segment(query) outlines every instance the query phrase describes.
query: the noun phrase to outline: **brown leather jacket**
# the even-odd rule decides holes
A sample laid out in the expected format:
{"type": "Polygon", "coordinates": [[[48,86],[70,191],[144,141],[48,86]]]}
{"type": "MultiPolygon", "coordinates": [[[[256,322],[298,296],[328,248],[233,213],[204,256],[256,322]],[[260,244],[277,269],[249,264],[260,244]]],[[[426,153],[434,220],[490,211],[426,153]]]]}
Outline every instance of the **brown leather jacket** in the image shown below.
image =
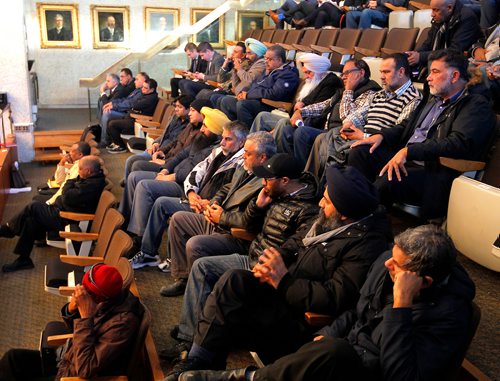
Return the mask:
{"type": "Polygon", "coordinates": [[[95,376],[124,375],[131,354],[140,322],[142,307],[137,297],[128,292],[116,300],[100,303],[93,317],[83,319],[77,314],[70,315],[67,311],[67,305],[62,308],[62,315],[67,324],[73,328],[74,338],[65,345],[62,354],[56,381],[63,377],[77,376],[84,378],[91,378],[95,376]]]}

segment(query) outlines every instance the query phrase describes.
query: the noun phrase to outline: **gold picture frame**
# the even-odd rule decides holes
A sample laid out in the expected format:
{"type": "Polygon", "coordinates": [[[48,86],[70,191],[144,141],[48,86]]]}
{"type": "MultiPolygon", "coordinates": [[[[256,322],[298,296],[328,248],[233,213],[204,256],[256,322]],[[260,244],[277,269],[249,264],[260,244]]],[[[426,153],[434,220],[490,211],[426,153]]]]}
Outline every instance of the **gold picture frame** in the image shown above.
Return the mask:
{"type": "Polygon", "coordinates": [[[114,6],[108,6],[92,5],[90,6],[92,17],[93,41],[93,47],[96,49],[128,49],[130,46],[130,30],[129,7],[127,6],[120,7],[114,6]]]}
{"type": "Polygon", "coordinates": [[[80,40],[78,22],[78,4],[41,3],[37,3],[40,27],[41,41],[41,49],[54,48],[69,48],[80,49],[80,40]]]}
{"type": "MultiPolygon", "coordinates": [[[[198,44],[203,41],[207,41],[211,44],[213,48],[219,49],[224,47],[224,15],[223,15],[217,19],[204,29],[198,33],[193,35],[192,39],[195,44],[198,44]]],[[[212,8],[190,8],[191,20],[191,25],[196,23],[212,11],[215,10],[212,8]]]]}
{"type": "Polygon", "coordinates": [[[263,29],[269,26],[269,17],[265,16],[265,12],[241,11],[236,11],[237,29],[237,34],[236,38],[240,41],[244,33],[250,29],[263,29]]]}
{"type": "MultiPolygon", "coordinates": [[[[148,40],[159,39],[163,34],[174,30],[180,26],[180,8],[145,7],[144,13],[145,21],[145,29],[148,40]]],[[[179,46],[179,39],[177,39],[174,44],[169,45],[165,48],[175,48],[179,46]]]]}

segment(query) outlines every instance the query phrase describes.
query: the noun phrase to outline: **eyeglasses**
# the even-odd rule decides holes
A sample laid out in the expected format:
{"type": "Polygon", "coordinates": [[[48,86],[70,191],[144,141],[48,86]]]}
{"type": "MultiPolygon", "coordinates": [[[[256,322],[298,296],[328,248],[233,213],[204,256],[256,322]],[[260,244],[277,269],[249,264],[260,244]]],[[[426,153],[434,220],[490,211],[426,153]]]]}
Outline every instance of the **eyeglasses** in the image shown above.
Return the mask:
{"type": "Polygon", "coordinates": [[[356,68],[354,69],[348,70],[342,73],[341,72],[341,77],[347,77],[350,73],[358,71],[360,71],[360,69],[356,68]]]}
{"type": "Polygon", "coordinates": [[[264,57],[265,61],[267,62],[268,61],[272,61],[276,59],[276,57],[264,57]]]}

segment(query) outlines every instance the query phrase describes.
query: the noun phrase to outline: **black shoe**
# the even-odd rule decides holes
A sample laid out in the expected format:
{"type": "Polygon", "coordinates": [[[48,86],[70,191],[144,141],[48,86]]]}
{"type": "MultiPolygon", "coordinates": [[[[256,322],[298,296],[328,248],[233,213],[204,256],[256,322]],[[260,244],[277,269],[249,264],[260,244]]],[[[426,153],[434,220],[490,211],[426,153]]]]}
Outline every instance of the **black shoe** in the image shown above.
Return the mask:
{"type": "Polygon", "coordinates": [[[246,381],[246,374],[247,370],[250,371],[257,369],[253,367],[249,367],[247,368],[243,368],[231,370],[223,371],[206,370],[196,371],[191,371],[185,372],[180,375],[178,379],[180,381],[246,381]]]}
{"type": "Polygon", "coordinates": [[[181,373],[192,370],[202,370],[211,368],[210,364],[197,357],[192,358],[188,358],[178,363],[174,366],[172,370],[167,376],[167,378],[163,381],[177,381],[181,373]]]}
{"type": "Polygon", "coordinates": [[[2,267],[2,271],[6,273],[9,272],[14,272],[20,270],[33,269],[34,265],[31,259],[32,258],[18,257],[15,261],[9,264],[7,264],[2,267]]]}
{"type": "Polygon", "coordinates": [[[108,147],[107,149],[108,153],[112,154],[116,154],[128,152],[128,151],[126,147],[118,146],[114,146],[116,147],[109,149],[108,147]]]}
{"type": "Polygon", "coordinates": [[[187,354],[191,348],[192,344],[191,342],[183,341],[176,343],[162,350],[160,350],[158,354],[160,358],[171,360],[178,358],[181,358],[183,352],[186,352],[186,356],[187,358],[187,354]]]}
{"type": "Polygon", "coordinates": [[[160,291],[160,295],[167,297],[172,297],[179,296],[183,295],[186,288],[187,283],[187,279],[186,279],[180,278],[182,279],[176,279],[176,281],[172,284],[167,286],[163,286],[160,291]]]}
{"type": "Polygon", "coordinates": [[[8,224],[2,224],[4,225],[0,225],[0,237],[8,238],[12,238],[15,237],[15,233],[14,232],[8,224]]]}

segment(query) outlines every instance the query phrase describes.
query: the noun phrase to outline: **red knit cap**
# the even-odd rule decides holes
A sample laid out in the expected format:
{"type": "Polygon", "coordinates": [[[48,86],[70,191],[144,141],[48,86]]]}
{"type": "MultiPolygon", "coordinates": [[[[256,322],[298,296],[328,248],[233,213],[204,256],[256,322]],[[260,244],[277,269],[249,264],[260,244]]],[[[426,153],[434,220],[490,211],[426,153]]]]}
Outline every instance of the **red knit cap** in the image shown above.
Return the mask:
{"type": "Polygon", "coordinates": [[[121,293],[123,282],[121,275],[114,267],[100,263],[91,267],[91,268],[84,276],[82,283],[86,290],[97,297],[101,301],[108,299],[117,297],[121,293]]]}

